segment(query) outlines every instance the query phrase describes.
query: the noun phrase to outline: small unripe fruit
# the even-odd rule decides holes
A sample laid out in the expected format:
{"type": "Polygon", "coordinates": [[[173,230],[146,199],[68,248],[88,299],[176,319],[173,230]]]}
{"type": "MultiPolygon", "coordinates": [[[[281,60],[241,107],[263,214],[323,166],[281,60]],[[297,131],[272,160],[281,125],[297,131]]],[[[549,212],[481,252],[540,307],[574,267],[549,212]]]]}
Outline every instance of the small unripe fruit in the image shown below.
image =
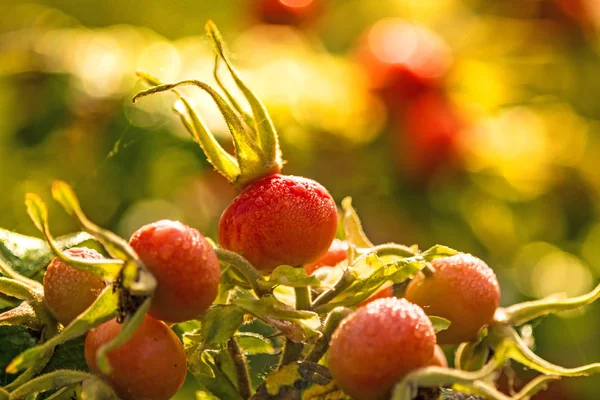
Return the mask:
{"type": "Polygon", "coordinates": [[[239,253],[252,263],[254,267],[265,273],[269,273],[279,265],[299,266],[314,261],[326,252],[335,237],[337,228],[337,209],[331,196],[325,188],[314,180],[300,177],[275,174],[260,179],[249,186],[231,203],[221,216],[218,235],[221,247],[239,253]]]}
{"type": "MultiPolygon", "coordinates": [[[[99,277],[89,272],[81,271],[66,264],[56,257],[49,265],[44,276],[43,282],[44,288],[44,301],[58,321],[62,324],[66,326],[70,323],[80,314],[88,308],[96,299],[105,286],[105,282],[99,277]]],[[[94,250],[86,248],[72,248],[64,251],[65,254],[73,258],[94,259],[100,259],[104,257],[94,250]]]]}
{"type": "Polygon", "coordinates": [[[458,344],[476,339],[478,330],[492,322],[493,316],[499,304],[500,294],[500,288],[493,270],[489,268],[485,262],[469,254],[460,253],[455,256],[437,259],[432,262],[434,272],[428,276],[421,274],[415,277],[407,288],[405,295],[406,299],[421,306],[428,315],[439,316],[450,320],[451,324],[449,328],[438,333],[438,344],[458,344]]]}
{"type": "Polygon", "coordinates": [[[213,248],[200,232],[177,221],[161,220],[142,227],[131,236],[130,245],[137,253],[144,264],[157,280],[157,286],[153,297],[149,314],[157,319],[173,323],[189,320],[197,317],[209,307],[217,296],[221,272],[219,262],[213,248]]]}
{"type": "Polygon", "coordinates": [[[334,266],[343,261],[347,259],[348,251],[348,246],[347,242],[338,239],[334,239],[326,253],[313,262],[309,264],[305,265],[304,269],[309,275],[319,268],[325,266],[334,266]]]}
{"type": "Polygon", "coordinates": [[[388,399],[393,386],[406,374],[415,369],[428,366],[432,359],[436,342],[435,332],[430,320],[421,308],[405,299],[385,298],[377,300],[358,310],[343,320],[332,336],[328,353],[328,363],[332,376],[339,387],[349,395],[358,400],[371,400],[388,399]]]}
{"type": "MultiPolygon", "coordinates": [[[[174,332],[163,322],[147,316],[130,339],[121,346],[107,353],[108,359],[113,370],[109,376],[105,377],[122,400],[168,400],[177,392],[184,382],[187,372],[187,362],[184,350],[181,342],[174,332]]],[[[97,366],[97,352],[99,348],[109,342],[118,334],[122,325],[118,324],[115,320],[111,320],[89,331],[85,343],[85,357],[90,370],[96,374],[101,374],[97,366]]]]}

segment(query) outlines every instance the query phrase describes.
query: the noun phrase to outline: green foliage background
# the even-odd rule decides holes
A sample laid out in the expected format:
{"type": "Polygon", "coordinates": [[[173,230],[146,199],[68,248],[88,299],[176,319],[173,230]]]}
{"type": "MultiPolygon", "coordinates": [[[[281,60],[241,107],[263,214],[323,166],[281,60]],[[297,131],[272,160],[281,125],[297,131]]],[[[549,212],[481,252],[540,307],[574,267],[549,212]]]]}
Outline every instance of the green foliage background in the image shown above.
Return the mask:
{"type": "MultiPolygon", "coordinates": [[[[320,18],[303,31],[258,31],[251,1],[43,1],[36,3],[4,0],[0,20],[0,208],[0,227],[25,234],[38,235],[25,213],[22,196],[30,190],[48,197],[50,182],[57,177],[73,184],[90,219],[127,237],[137,226],[161,218],[180,219],[214,238],[219,215],[235,194],[208,166],[200,149],[188,139],[169,109],[173,99],[167,95],[151,99],[135,108],[129,101],[140,87],[134,76],[135,69],[145,69],[168,80],[185,77],[211,81],[209,65],[212,61],[202,30],[206,19],[213,19],[231,44],[238,63],[270,108],[281,135],[287,173],[305,175],[324,183],[337,201],[351,195],[369,236],[377,243],[392,241],[426,248],[438,242],[479,256],[492,266],[502,282],[502,305],[563,291],[575,296],[593,287],[600,271],[599,171],[600,128],[600,20],[579,22],[561,12],[553,0],[448,0],[420,2],[405,0],[331,0],[320,18]],[[355,62],[355,48],[362,32],[375,22],[391,16],[426,25],[447,41],[454,54],[454,66],[446,89],[466,115],[471,132],[460,146],[465,161],[460,168],[442,168],[428,180],[415,183],[397,161],[409,155],[394,139],[409,134],[393,124],[393,112],[387,114],[369,92],[355,62]]],[[[535,328],[538,354],[556,363],[571,366],[600,360],[600,347],[594,327],[600,326],[600,309],[595,305],[582,312],[548,318],[535,328]]],[[[594,398],[599,378],[569,379],[552,386],[553,398],[568,399],[594,398]]],[[[60,234],[76,231],[74,223],[49,201],[53,232],[60,234]]],[[[198,97],[201,113],[226,144],[227,135],[217,113],[198,97]]],[[[2,333],[22,346],[32,345],[27,338],[3,327],[2,333]]],[[[0,351],[2,363],[12,355],[0,351]]]]}

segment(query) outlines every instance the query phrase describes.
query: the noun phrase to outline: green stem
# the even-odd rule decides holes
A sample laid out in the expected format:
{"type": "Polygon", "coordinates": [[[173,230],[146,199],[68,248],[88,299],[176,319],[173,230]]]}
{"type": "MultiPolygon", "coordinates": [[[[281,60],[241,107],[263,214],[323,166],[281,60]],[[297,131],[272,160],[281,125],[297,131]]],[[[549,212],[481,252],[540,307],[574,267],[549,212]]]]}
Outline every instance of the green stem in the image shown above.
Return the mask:
{"type": "Polygon", "coordinates": [[[344,318],[352,313],[351,309],[344,307],[337,307],[330,312],[325,321],[322,331],[322,337],[317,342],[305,359],[307,361],[318,363],[328,349],[331,338],[334,332],[344,318]]]}
{"type": "Polygon", "coordinates": [[[245,357],[242,352],[235,338],[231,337],[227,343],[227,348],[233,362],[236,371],[237,381],[237,387],[239,392],[243,399],[249,399],[251,396],[251,389],[250,380],[245,357]]]}
{"type": "Polygon", "coordinates": [[[215,249],[217,257],[220,261],[229,265],[242,274],[258,296],[261,297],[269,293],[269,289],[264,287],[260,284],[263,280],[262,275],[254,268],[250,262],[240,255],[234,252],[220,248],[215,249]]]}
{"type": "Polygon", "coordinates": [[[311,297],[310,291],[308,287],[295,287],[296,305],[296,309],[301,310],[310,310],[312,306],[311,297]]]}
{"type": "Polygon", "coordinates": [[[340,279],[336,283],[333,287],[324,292],[315,299],[312,305],[313,309],[326,304],[347,288],[354,282],[356,278],[350,270],[346,270],[340,279]]]}
{"type": "MultiPolygon", "coordinates": [[[[304,347],[302,343],[297,343],[288,338],[286,338],[280,364],[280,368],[292,362],[299,360],[301,356],[304,347]]],[[[296,303],[296,309],[301,310],[308,310],[312,307],[310,292],[308,287],[295,287],[296,303]]]]}

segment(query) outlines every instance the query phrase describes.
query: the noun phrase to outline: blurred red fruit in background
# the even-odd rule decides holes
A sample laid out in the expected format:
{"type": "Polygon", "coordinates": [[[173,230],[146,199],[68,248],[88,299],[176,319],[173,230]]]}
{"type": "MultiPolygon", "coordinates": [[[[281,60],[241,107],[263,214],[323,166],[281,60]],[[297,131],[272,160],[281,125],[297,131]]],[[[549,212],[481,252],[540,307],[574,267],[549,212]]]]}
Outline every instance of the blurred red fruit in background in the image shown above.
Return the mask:
{"type": "Polygon", "coordinates": [[[398,167],[407,178],[415,181],[426,180],[439,171],[441,167],[455,166],[460,164],[459,139],[465,124],[457,108],[444,93],[433,90],[429,90],[420,94],[402,110],[401,110],[393,128],[392,145],[393,156],[398,167]]]}
{"type": "Polygon", "coordinates": [[[285,25],[300,26],[308,24],[314,20],[321,12],[323,7],[323,0],[253,0],[254,13],[261,22],[269,24],[285,25]]]}
{"type": "Polygon", "coordinates": [[[322,256],[315,261],[309,264],[305,265],[304,269],[308,275],[312,274],[314,271],[323,266],[334,266],[343,261],[347,258],[348,248],[348,244],[343,241],[338,239],[334,239],[328,251],[322,256]]]}
{"type": "Polygon", "coordinates": [[[452,63],[452,54],[445,42],[436,34],[423,26],[409,23],[399,19],[384,19],[372,26],[360,39],[357,50],[357,57],[359,62],[366,70],[372,89],[379,94],[389,109],[395,109],[427,88],[438,87],[442,85],[452,63]]]}

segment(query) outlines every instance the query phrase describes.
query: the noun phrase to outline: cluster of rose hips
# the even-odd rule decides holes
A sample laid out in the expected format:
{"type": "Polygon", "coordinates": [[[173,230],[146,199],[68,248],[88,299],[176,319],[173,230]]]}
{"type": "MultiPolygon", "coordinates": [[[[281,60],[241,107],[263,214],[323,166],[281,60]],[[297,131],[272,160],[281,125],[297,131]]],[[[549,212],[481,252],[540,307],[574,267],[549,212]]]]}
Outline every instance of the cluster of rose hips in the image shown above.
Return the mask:
{"type": "MultiPolygon", "coordinates": [[[[219,345],[226,343],[235,364],[239,397],[246,399],[252,395],[245,361],[234,336],[246,312],[267,321],[287,336],[279,368],[326,364],[332,387],[321,387],[339,398],[376,399],[414,399],[417,387],[461,386],[494,399],[507,399],[487,380],[511,358],[543,373],[514,398],[524,398],[540,390],[545,382],[558,376],[575,376],[598,372],[599,364],[570,369],[555,366],[534,355],[514,328],[540,316],[585,305],[600,297],[600,287],[587,295],[572,299],[552,298],[499,309],[500,288],[494,272],[479,258],[440,246],[424,251],[391,243],[374,246],[365,235],[348,199],[343,202],[345,240],[337,240],[338,213],[334,200],[325,188],[311,179],[280,174],[282,162],[276,133],[264,106],[246,86],[228,60],[222,39],[213,23],[207,23],[207,35],[251,108],[248,114],[224,86],[227,100],[200,80],[163,84],[145,72],[138,75],[151,87],[134,98],[171,90],[179,98],[174,108],[216,169],[241,191],[220,217],[217,248],[195,229],[175,221],[163,220],[141,227],[127,242],[86,219],[71,188],[58,180],[53,186],[53,197],[105,248],[106,256],[87,248],[60,249],[49,232],[46,205],[33,193],[26,197],[27,210],[57,256],[47,268],[43,287],[1,264],[0,290],[26,301],[0,319],[44,330],[42,343],[16,357],[6,369],[14,373],[29,367],[21,376],[37,375],[57,344],[86,333],[85,358],[91,371],[110,387],[122,399],[169,400],[179,389],[195,362],[169,325],[192,320],[221,329],[210,313],[224,306],[242,307],[238,325],[224,328],[219,345]],[[226,119],[234,140],[236,158],[224,151],[177,87],[188,84],[198,87],[212,96],[226,119]],[[293,320],[315,316],[320,325],[311,337],[293,330],[293,320]],[[278,285],[294,287],[296,310],[277,299],[274,293],[278,285]],[[449,368],[440,345],[460,345],[456,357],[456,369],[449,368]],[[235,286],[248,288],[247,297],[235,303],[235,286]],[[329,287],[321,284],[336,273],[338,277],[329,287]]],[[[10,392],[0,390],[0,398],[18,399],[35,392],[92,379],[88,375],[72,371],[34,379],[10,392]]],[[[298,386],[305,388],[318,384],[309,380],[298,386]]]]}

